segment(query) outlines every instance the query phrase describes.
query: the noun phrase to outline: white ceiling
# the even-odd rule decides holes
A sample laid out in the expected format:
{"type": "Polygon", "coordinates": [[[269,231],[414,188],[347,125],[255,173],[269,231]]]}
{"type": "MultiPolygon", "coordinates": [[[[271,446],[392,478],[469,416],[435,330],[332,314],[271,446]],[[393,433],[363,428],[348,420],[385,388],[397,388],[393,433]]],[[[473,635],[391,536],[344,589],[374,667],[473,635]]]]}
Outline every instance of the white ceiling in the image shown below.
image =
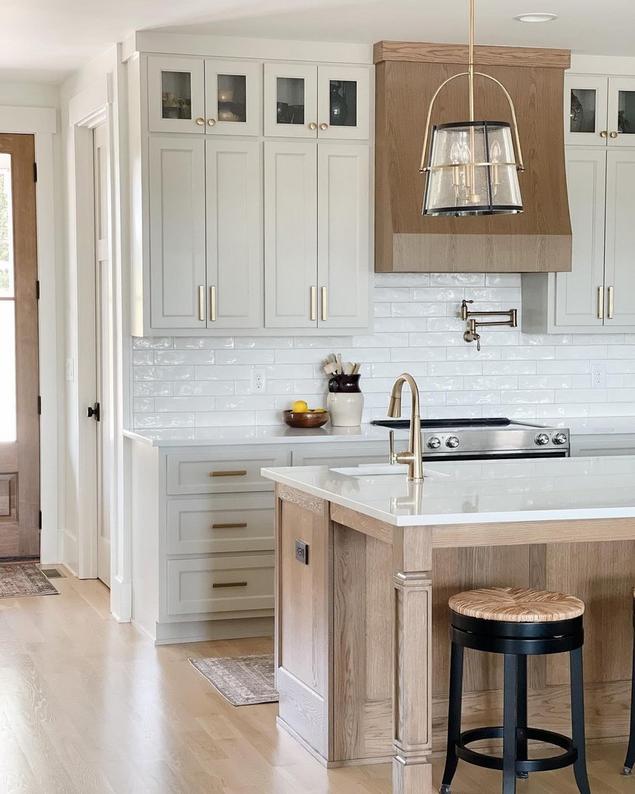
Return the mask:
{"type": "MultiPolygon", "coordinates": [[[[334,41],[372,42],[381,39],[394,39],[455,42],[466,40],[466,0],[243,0],[71,0],[2,0],[2,45],[0,49],[0,77],[5,79],[59,81],[70,72],[134,30],[145,29],[163,29],[189,33],[334,41]]],[[[477,38],[481,43],[569,48],[576,52],[635,56],[635,0],[477,0],[477,38]],[[549,11],[559,14],[559,20],[548,24],[529,25],[516,23],[512,16],[528,11],[549,11]]]]}

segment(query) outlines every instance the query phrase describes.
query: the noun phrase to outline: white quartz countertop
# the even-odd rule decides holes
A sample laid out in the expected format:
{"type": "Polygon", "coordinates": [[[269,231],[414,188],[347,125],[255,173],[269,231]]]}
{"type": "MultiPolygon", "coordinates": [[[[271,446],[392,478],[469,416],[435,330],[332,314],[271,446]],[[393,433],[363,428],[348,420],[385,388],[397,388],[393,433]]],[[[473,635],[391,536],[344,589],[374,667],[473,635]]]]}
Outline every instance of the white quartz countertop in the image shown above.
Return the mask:
{"type": "MultiPolygon", "coordinates": [[[[123,431],[126,437],[160,447],[195,446],[216,446],[248,444],[294,444],[324,442],[359,442],[372,441],[387,442],[389,429],[366,424],[358,427],[347,428],[327,426],[323,428],[313,429],[294,429],[283,424],[279,426],[265,426],[183,429],[171,429],[148,431],[123,431]]],[[[408,430],[396,431],[399,437],[407,438],[408,430]]]]}
{"type": "Polygon", "coordinates": [[[404,474],[353,476],[335,473],[328,467],[273,468],[261,470],[264,477],[393,525],[412,526],[635,517],[635,457],[625,456],[478,462],[444,462],[427,464],[424,483],[410,483],[404,474]]]}
{"type": "MultiPolygon", "coordinates": [[[[388,429],[367,424],[352,428],[335,428],[328,425],[324,428],[309,430],[294,429],[282,424],[278,426],[265,426],[157,429],[149,430],[123,431],[126,437],[160,447],[232,445],[237,444],[264,444],[289,443],[387,441],[388,429]]],[[[534,424],[556,427],[568,427],[573,435],[622,435],[635,434],[635,417],[625,417],[575,418],[571,419],[558,418],[538,420],[534,424]]],[[[407,431],[397,431],[403,438],[407,438],[407,431]]]]}

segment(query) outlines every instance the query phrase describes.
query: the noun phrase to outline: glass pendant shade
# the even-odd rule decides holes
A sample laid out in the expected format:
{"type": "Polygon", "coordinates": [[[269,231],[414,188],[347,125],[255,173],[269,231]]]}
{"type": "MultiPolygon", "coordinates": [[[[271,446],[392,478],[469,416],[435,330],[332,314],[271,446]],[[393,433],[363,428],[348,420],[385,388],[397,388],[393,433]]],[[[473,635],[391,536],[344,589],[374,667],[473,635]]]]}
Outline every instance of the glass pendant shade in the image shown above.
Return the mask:
{"type": "Polygon", "coordinates": [[[432,129],[427,166],[424,170],[427,176],[423,207],[423,214],[437,216],[459,216],[505,214],[521,213],[523,209],[518,176],[519,166],[516,162],[511,127],[507,122],[482,121],[469,121],[436,125],[432,129]]]}

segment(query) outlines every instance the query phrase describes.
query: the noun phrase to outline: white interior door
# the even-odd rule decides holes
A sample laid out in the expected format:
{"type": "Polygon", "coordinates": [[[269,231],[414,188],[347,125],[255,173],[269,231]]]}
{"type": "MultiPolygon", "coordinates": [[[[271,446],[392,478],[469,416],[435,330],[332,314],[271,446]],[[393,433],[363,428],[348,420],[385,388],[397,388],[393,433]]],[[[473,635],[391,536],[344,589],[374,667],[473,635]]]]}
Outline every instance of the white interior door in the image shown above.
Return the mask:
{"type": "Polygon", "coordinates": [[[95,268],[96,370],[96,400],[97,408],[93,407],[97,437],[97,562],[98,578],[110,587],[111,518],[110,510],[113,481],[113,469],[109,456],[108,431],[114,431],[112,423],[112,401],[106,390],[110,381],[106,368],[112,359],[112,340],[109,336],[110,324],[107,320],[112,304],[111,280],[109,164],[108,135],[107,125],[104,123],[95,128],[93,142],[95,268]]]}

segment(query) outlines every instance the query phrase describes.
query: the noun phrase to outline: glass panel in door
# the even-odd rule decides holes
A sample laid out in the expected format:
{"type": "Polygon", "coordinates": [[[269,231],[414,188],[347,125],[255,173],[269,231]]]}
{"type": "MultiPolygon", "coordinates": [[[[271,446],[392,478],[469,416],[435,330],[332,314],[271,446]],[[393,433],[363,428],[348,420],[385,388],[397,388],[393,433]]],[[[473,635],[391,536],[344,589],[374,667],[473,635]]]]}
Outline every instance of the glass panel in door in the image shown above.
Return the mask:
{"type": "Polygon", "coordinates": [[[276,84],[276,106],[277,124],[304,125],[305,117],[305,79],[297,77],[277,77],[276,84]]]}
{"type": "Polygon", "coordinates": [[[16,386],[15,299],[12,200],[11,179],[11,155],[7,153],[0,153],[0,341],[0,374],[0,443],[15,442],[17,437],[16,386]]]}
{"type": "Polygon", "coordinates": [[[370,83],[370,74],[368,69],[360,67],[318,67],[318,134],[319,138],[338,139],[352,139],[363,140],[369,138],[370,103],[369,99],[370,83]]]}
{"type": "Polygon", "coordinates": [[[348,127],[355,127],[357,124],[357,82],[352,80],[332,80],[329,81],[329,123],[331,126],[348,127]]]}
{"type": "Polygon", "coordinates": [[[595,89],[589,88],[571,88],[570,95],[569,132],[574,133],[594,133],[596,126],[596,113],[597,93],[595,89]]]}
{"type": "Polygon", "coordinates": [[[618,98],[617,129],[618,134],[625,135],[635,135],[635,90],[628,91],[618,91],[618,98]]]}
{"type": "Polygon", "coordinates": [[[606,146],[608,135],[607,102],[608,94],[608,79],[602,76],[586,75],[569,75],[565,79],[564,107],[565,137],[566,143],[575,144],[606,146]]]}
{"type": "Polygon", "coordinates": [[[192,120],[192,97],[191,72],[161,71],[161,118],[166,119],[192,120]]]}
{"type": "Polygon", "coordinates": [[[247,101],[246,92],[247,80],[245,75],[219,74],[217,76],[217,103],[216,114],[217,120],[232,123],[245,123],[247,119],[247,101]]]}

